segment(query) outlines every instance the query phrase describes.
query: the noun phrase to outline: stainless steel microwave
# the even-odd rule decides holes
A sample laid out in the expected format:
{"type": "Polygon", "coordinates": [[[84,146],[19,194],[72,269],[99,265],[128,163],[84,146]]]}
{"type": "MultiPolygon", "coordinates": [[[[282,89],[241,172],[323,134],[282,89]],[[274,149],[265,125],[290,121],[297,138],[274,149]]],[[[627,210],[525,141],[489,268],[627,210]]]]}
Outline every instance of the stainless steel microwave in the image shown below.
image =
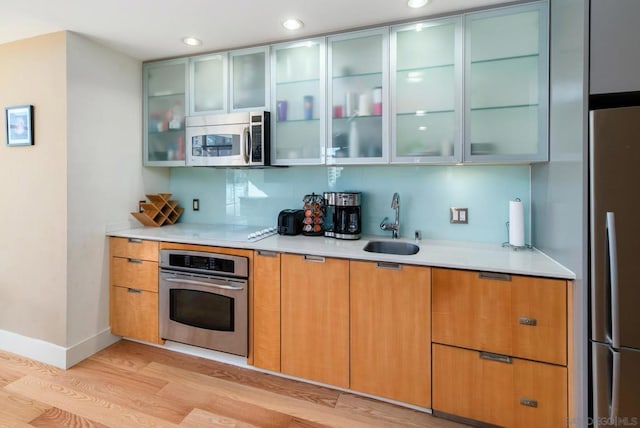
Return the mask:
{"type": "Polygon", "coordinates": [[[225,114],[191,116],[186,118],[186,166],[265,166],[270,165],[270,112],[260,111],[262,112],[240,112],[225,114]]]}

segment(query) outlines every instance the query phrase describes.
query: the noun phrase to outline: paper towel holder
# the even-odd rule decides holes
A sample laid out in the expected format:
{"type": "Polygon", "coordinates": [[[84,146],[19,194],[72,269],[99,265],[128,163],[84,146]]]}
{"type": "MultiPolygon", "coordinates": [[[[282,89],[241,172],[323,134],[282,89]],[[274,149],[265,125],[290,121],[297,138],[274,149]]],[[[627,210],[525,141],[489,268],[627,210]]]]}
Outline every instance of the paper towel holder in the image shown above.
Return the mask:
{"type": "Polygon", "coordinates": [[[509,243],[509,222],[508,220],[505,224],[507,229],[507,241],[502,243],[502,247],[507,247],[511,248],[515,251],[523,249],[531,249],[534,247],[530,244],[526,244],[523,246],[516,246],[509,243]]]}
{"type": "MultiPolygon", "coordinates": [[[[522,246],[518,246],[510,244],[509,230],[509,226],[510,222],[508,220],[505,224],[507,231],[507,241],[502,243],[502,247],[507,247],[511,248],[515,251],[525,249],[531,249],[534,247],[530,244],[526,244],[522,246]]],[[[517,198],[514,200],[520,202],[520,198],[517,198]]]]}

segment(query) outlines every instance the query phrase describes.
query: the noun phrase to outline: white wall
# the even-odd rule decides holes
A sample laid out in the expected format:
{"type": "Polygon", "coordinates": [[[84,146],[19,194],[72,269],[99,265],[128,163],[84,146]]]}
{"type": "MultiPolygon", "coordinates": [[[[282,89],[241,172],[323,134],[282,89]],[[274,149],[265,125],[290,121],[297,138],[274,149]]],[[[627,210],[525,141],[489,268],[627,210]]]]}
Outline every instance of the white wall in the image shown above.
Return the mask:
{"type": "Polygon", "coordinates": [[[65,34],[61,32],[0,45],[0,106],[30,104],[34,106],[34,125],[35,146],[7,147],[5,143],[5,116],[3,108],[0,122],[0,345],[5,348],[15,338],[8,333],[40,340],[63,346],[66,341],[66,326],[67,240],[66,158],[67,160],[65,34]]]}
{"type": "Polygon", "coordinates": [[[146,194],[169,190],[169,169],[146,169],[142,167],[142,104],[141,62],[104,47],[78,34],[67,33],[68,135],[68,222],[67,347],[72,347],[84,341],[90,341],[85,347],[96,352],[104,342],[104,337],[93,338],[109,328],[108,247],[104,231],[113,225],[132,223],[138,225],[129,212],[137,210],[138,201],[146,194]]]}
{"type": "Polygon", "coordinates": [[[575,415],[569,426],[586,426],[587,404],[587,298],[588,292],[587,269],[587,186],[587,52],[588,48],[587,35],[588,11],[587,0],[558,0],[550,2],[551,24],[550,65],[550,162],[546,164],[536,164],[532,166],[532,231],[534,245],[576,273],[573,321],[575,334],[572,339],[576,354],[573,361],[575,378],[573,383],[575,415]]]}

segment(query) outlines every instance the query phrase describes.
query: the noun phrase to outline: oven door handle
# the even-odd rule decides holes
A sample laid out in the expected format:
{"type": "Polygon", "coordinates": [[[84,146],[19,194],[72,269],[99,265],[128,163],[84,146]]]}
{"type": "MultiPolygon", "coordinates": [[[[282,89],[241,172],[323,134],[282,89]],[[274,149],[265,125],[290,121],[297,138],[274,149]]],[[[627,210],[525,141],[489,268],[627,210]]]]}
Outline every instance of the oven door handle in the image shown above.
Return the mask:
{"type": "Polygon", "coordinates": [[[180,283],[187,284],[204,286],[211,287],[228,290],[240,291],[244,289],[241,285],[240,287],[235,286],[218,284],[207,282],[193,280],[189,279],[167,278],[163,278],[165,281],[173,283],[180,283]]]}

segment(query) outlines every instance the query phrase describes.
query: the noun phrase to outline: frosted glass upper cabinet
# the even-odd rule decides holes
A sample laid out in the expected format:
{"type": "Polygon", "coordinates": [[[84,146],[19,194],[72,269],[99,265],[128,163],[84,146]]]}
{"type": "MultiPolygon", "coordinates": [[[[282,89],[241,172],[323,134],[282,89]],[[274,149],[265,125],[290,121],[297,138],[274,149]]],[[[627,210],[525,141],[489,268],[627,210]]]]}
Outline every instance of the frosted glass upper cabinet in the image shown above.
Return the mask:
{"type": "Polygon", "coordinates": [[[272,163],[280,165],[309,164],[324,164],[325,130],[325,90],[326,86],[325,49],[325,39],[322,38],[272,46],[272,92],[273,96],[271,112],[272,130],[272,163]]]}
{"type": "Polygon", "coordinates": [[[327,108],[327,116],[331,118],[329,122],[326,160],[328,164],[386,163],[388,159],[388,110],[382,107],[388,106],[388,27],[380,29],[361,31],[330,37],[328,41],[328,58],[329,84],[327,108]]]}
{"type": "Polygon", "coordinates": [[[229,52],[230,70],[230,85],[231,89],[230,94],[231,111],[267,110],[269,103],[269,47],[260,47],[233,51],[229,52]]]}
{"type": "Polygon", "coordinates": [[[227,53],[218,53],[218,54],[193,57],[190,60],[190,75],[191,89],[190,98],[191,102],[190,107],[190,114],[195,115],[208,113],[224,113],[227,109],[228,76],[227,53]]]}
{"type": "Polygon", "coordinates": [[[462,17],[457,17],[392,27],[390,44],[391,60],[391,125],[392,145],[391,162],[396,163],[445,163],[460,162],[462,158],[461,148],[462,102],[462,17]]]}
{"type": "Polygon", "coordinates": [[[143,128],[144,164],[150,166],[185,166],[185,109],[188,105],[187,89],[188,85],[188,59],[183,59],[172,60],[143,64],[143,86],[144,90],[143,115],[143,128]]]}
{"type": "Polygon", "coordinates": [[[466,15],[466,82],[465,161],[478,162],[527,162],[548,160],[548,58],[547,35],[547,3],[535,3],[466,15]]]}

